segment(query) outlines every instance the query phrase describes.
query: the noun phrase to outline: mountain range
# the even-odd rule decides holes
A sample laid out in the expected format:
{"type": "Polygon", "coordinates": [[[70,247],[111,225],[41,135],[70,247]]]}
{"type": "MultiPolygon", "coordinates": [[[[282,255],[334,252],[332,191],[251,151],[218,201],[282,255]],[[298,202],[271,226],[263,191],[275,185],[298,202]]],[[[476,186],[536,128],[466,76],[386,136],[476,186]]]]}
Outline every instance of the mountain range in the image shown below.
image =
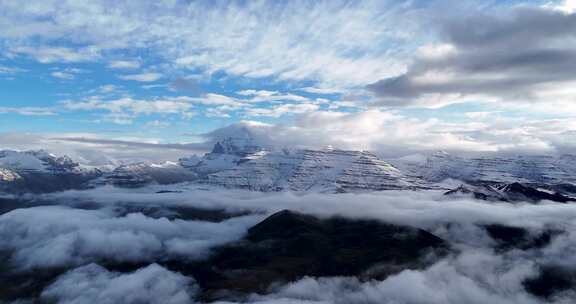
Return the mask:
{"type": "Polygon", "coordinates": [[[166,185],[186,182],[219,187],[257,191],[329,192],[333,193],[393,190],[448,189],[442,181],[457,180],[475,189],[471,190],[460,187],[454,190],[459,193],[487,193],[510,184],[517,183],[555,193],[576,194],[576,156],[571,155],[553,156],[530,156],[466,157],[440,152],[425,156],[385,160],[370,152],[334,149],[329,147],[321,149],[275,148],[259,142],[246,129],[223,137],[216,141],[212,150],[201,157],[194,155],[173,162],[124,164],[112,169],[83,166],[66,156],[59,157],[44,151],[0,151],[0,191],[9,193],[50,192],[72,189],[82,189],[105,185],[120,187],[136,188],[154,184],[166,185]],[[478,190],[479,185],[488,185],[495,188],[478,190]]]}

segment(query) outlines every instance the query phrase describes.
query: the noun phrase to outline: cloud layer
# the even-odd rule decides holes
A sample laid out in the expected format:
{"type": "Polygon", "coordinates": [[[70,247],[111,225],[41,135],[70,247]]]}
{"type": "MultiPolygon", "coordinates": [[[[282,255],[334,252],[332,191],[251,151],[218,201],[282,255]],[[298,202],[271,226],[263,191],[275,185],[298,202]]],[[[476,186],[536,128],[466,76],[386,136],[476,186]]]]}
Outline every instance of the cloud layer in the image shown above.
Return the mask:
{"type": "MultiPolygon", "coordinates": [[[[83,192],[73,191],[48,196],[63,201],[77,200],[94,202],[106,206],[129,202],[170,206],[186,206],[266,211],[270,213],[287,208],[321,216],[343,215],[354,218],[368,218],[426,229],[447,240],[458,250],[458,254],[446,258],[428,269],[420,271],[410,270],[404,271],[383,281],[361,282],[354,278],[307,278],[281,286],[273,287],[269,295],[252,295],[249,302],[260,303],[381,303],[385,301],[392,303],[488,303],[569,303],[573,296],[572,291],[547,300],[536,298],[526,292],[522,281],[536,276],[542,266],[554,265],[573,270],[574,258],[571,254],[576,238],[573,227],[576,216],[576,207],[572,204],[543,203],[538,205],[528,204],[489,203],[461,198],[454,200],[445,200],[440,193],[427,191],[423,192],[396,191],[368,194],[311,194],[300,196],[287,193],[268,194],[214,189],[210,191],[189,189],[184,193],[151,194],[154,188],[140,193],[119,189],[108,189],[83,192]],[[561,229],[563,233],[542,249],[499,251],[494,249],[495,244],[478,224],[499,224],[525,228],[534,233],[549,229],[561,229]]],[[[68,279],[82,282],[86,272],[96,272],[99,276],[112,277],[135,276],[140,272],[146,273],[152,270],[145,269],[133,274],[111,274],[95,266],[84,266],[65,275],[57,281],[58,290],[66,290],[68,279]]],[[[74,290],[59,292],[60,297],[94,297],[91,293],[74,290]]],[[[107,288],[98,287],[96,293],[108,293],[107,288]]],[[[155,266],[151,267],[160,273],[165,272],[155,266]]],[[[113,247],[117,247],[116,243],[110,243],[113,247]]]]}

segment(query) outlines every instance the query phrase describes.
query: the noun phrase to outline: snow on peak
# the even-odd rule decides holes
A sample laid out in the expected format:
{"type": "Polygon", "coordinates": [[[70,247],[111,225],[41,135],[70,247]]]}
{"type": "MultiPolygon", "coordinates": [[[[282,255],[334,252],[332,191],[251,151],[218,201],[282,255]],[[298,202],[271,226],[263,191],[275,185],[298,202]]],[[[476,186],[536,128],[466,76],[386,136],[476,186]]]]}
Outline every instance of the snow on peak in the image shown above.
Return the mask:
{"type": "Polygon", "coordinates": [[[271,150],[272,146],[271,141],[265,129],[266,125],[254,125],[253,123],[245,122],[241,122],[217,130],[206,135],[215,143],[213,148],[212,153],[217,154],[226,154],[244,156],[264,150],[271,150]]]}
{"type": "Polygon", "coordinates": [[[59,157],[44,150],[23,151],[3,150],[0,153],[0,167],[3,168],[18,172],[46,172],[57,173],[81,171],[80,165],[67,156],[63,156],[59,157]]]}

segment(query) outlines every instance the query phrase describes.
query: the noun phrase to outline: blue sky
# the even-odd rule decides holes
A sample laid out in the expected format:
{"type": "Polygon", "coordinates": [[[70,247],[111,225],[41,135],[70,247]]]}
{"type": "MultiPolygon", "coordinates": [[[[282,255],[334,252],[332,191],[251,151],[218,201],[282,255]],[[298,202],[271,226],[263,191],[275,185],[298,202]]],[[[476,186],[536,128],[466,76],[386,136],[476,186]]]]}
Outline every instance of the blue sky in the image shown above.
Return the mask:
{"type": "MultiPolygon", "coordinates": [[[[32,1],[25,8],[14,1],[0,0],[0,134],[33,134],[49,138],[76,137],[160,143],[200,142],[198,135],[238,122],[261,122],[273,127],[300,131],[305,145],[320,140],[323,145],[331,141],[346,147],[379,148],[399,143],[411,150],[441,148],[452,149],[507,150],[554,150],[555,146],[542,138],[572,133],[571,121],[575,113],[573,92],[565,89],[574,79],[569,76],[529,81],[518,71],[527,69],[520,59],[494,58],[504,46],[496,37],[535,15],[546,24],[549,14],[558,14],[569,25],[574,15],[575,1],[219,1],[106,1],[32,1]],[[460,63],[478,59],[486,67],[507,60],[515,63],[497,70],[473,72],[462,74],[471,66],[460,63]],[[498,89],[499,84],[487,83],[487,78],[512,83],[509,91],[498,89]],[[471,38],[486,44],[486,52],[470,43],[471,38]],[[544,121],[555,126],[554,130],[534,126],[544,121]],[[470,27],[470,34],[458,30],[470,27]]],[[[523,48],[537,45],[532,38],[519,38],[514,47],[523,48]]],[[[571,33],[561,33],[549,45],[573,40],[571,33]]],[[[575,51],[571,41],[562,51],[575,51]]],[[[515,32],[513,37],[530,36],[515,32]]]]}

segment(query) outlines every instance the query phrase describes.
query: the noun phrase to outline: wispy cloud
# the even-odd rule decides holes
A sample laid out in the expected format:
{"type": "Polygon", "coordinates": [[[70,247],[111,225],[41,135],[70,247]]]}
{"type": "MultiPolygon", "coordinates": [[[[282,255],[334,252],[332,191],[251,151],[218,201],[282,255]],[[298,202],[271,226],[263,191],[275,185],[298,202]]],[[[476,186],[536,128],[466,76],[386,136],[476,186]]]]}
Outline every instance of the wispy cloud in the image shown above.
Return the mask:
{"type": "Polygon", "coordinates": [[[141,82],[153,82],[158,80],[162,78],[162,74],[158,73],[142,73],[140,74],[119,75],[118,78],[125,80],[129,80],[141,82]]]}
{"type": "Polygon", "coordinates": [[[67,62],[77,62],[92,61],[99,57],[99,53],[96,49],[90,48],[74,49],[66,47],[18,47],[10,49],[10,52],[14,53],[27,55],[37,60],[42,63],[67,62]]]}
{"type": "Polygon", "coordinates": [[[136,69],[141,67],[140,62],[136,61],[119,60],[115,60],[110,62],[109,62],[107,66],[112,69],[136,69]]]}
{"type": "MultiPolygon", "coordinates": [[[[289,80],[309,80],[347,85],[363,85],[376,78],[401,73],[406,50],[394,49],[389,47],[403,41],[408,43],[419,26],[414,20],[420,10],[408,2],[384,1],[361,1],[355,2],[337,1],[308,3],[297,1],[285,2],[267,1],[242,3],[231,1],[216,5],[208,1],[128,5],[124,6],[106,1],[94,1],[89,6],[54,1],[22,8],[6,2],[0,4],[0,9],[8,13],[1,17],[0,24],[10,25],[10,30],[0,34],[5,39],[13,39],[16,46],[11,48],[12,53],[29,55],[41,62],[77,62],[96,59],[105,50],[147,48],[157,56],[184,69],[200,69],[209,74],[218,71],[250,78],[270,77],[289,80]],[[24,45],[39,36],[51,43],[60,44],[64,41],[81,41],[89,47],[32,47],[24,45]],[[118,8],[111,13],[110,6],[118,8]]],[[[109,68],[134,68],[136,64],[126,61],[110,61],[109,68]]]]}
{"type": "Polygon", "coordinates": [[[31,107],[0,107],[0,114],[13,113],[26,116],[46,116],[57,115],[57,112],[53,108],[31,107]]]}

